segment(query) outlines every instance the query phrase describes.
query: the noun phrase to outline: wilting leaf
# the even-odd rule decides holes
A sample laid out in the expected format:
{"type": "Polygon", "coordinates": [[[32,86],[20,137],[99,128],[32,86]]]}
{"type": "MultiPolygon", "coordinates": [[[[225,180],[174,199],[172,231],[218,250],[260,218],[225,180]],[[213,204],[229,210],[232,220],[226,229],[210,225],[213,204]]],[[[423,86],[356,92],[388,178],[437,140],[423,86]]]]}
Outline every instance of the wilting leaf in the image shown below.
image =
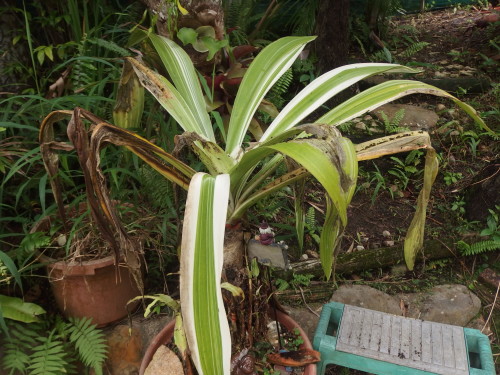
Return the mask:
{"type": "Polygon", "coordinates": [[[426,216],[426,211],[430,196],[431,188],[438,171],[438,162],[435,150],[430,147],[427,151],[424,172],[424,185],[418,197],[417,204],[417,209],[409,228],[404,243],[404,249],[405,261],[409,270],[413,270],[417,253],[423,248],[425,222],[426,216]]]}

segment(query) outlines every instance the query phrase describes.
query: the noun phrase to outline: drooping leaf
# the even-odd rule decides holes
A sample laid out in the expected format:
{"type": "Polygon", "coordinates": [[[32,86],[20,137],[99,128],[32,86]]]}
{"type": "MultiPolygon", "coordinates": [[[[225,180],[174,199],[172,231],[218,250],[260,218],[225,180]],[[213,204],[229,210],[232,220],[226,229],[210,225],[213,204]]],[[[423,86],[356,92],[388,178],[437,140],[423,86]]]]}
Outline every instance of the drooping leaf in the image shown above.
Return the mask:
{"type": "Polygon", "coordinates": [[[334,252],[340,239],[342,224],[337,211],[330,198],[326,195],[326,210],[324,223],[320,238],[320,258],[323,271],[327,280],[329,280],[331,276],[334,259],[334,252]]]}
{"type": "Polygon", "coordinates": [[[405,261],[409,270],[413,270],[416,256],[423,247],[425,222],[426,216],[426,211],[430,196],[431,189],[438,171],[438,161],[435,150],[432,148],[427,149],[424,172],[424,184],[417,200],[417,209],[406,235],[404,243],[404,251],[405,261]]]}
{"type": "MultiPolygon", "coordinates": [[[[361,64],[354,64],[348,65],[334,69],[322,75],[309,84],[286,105],[270,125],[264,134],[261,140],[266,140],[271,138],[296,125],[328,100],[343,90],[349,87],[355,83],[365,78],[377,74],[391,72],[415,73],[418,71],[399,65],[372,63],[365,63],[361,64]]],[[[332,123],[321,119],[316,123],[332,123]]],[[[337,113],[337,107],[330,112],[337,113]]]]}
{"type": "Polygon", "coordinates": [[[410,132],[399,133],[379,138],[355,145],[356,154],[358,161],[374,159],[384,156],[402,152],[406,152],[422,148],[427,148],[430,144],[430,139],[428,133],[421,131],[414,131],[410,132]]]}
{"type": "Polygon", "coordinates": [[[445,91],[438,88],[421,82],[408,80],[392,80],[380,84],[363,91],[355,96],[347,100],[316,120],[316,122],[334,125],[341,124],[367,112],[375,109],[384,104],[405,96],[418,93],[423,94],[428,94],[448,98],[465,111],[476,123],[489,132],[493,133],[479,116],[473,108],[445,91]]]}
{"type": "Polygon", "coordinates": [[[320,135],[316,134],[318,139],[301,139],[290,142],[273,145],[268,147],[289,156],[300,164],[320,182],[329,195],[338,212],[340,218],[344,226],[347,224],[347,198],[353,190],[353,183],[355,186],[355,180],[352,180],[351,176],[357,176],[357,161],[354,157],[355,154],[354,147],[349,140],[343,138],[330,127],[306,126],[302,128],[307,132],[319,131],[324,133],[320,135]],[[343,167],[349,168],[349,174],[344,172],[343,167]]]}

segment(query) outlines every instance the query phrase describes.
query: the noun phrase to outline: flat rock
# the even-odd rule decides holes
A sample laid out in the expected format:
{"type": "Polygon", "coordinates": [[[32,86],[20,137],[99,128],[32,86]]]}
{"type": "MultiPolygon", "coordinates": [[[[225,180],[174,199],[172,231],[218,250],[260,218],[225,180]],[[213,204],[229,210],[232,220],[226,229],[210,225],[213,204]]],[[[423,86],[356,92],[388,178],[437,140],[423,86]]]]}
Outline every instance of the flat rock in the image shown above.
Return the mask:
{"type": "Polygon", "coordinates": [[[379,120],[383,121],[381,113],[382,112],[392,121],[396,113],[402,109],[405,111],[403,118],[398,125],[401,127],[406,127],[413,131],[418,130],[428,130],[435,127],[439,117],[435,112],[416,106],[404,104],[386,104],[374,110],[373,113],[379,120]]]}
{"type": "MultiPolygon", "coordinates": [[[[312,343],[319,319],[320,318],[305,307],[292,307],[286,306],[286,309],[289,314],[299,325],[304,330],[312,343]]],[[[322,304],[310,304],[311,309],[319,315],[322,308],[322,304]]]]}
{"type": "Polygon", "coordinates": [[[154,355],[150,363],[146,369],[144,375],[159,375],[163,374],[176,375],[184,375],[184,372],[182,364],[177,355],[165,346],[161,345],[154,355]]]}
{"type": "Polygon", "coordinates": [[[481,307],[481,300],[475,295],[464,285],[440,285],[434,287],[423,300],[420,309],[420,319],[461,326],[466,326],[475,316],[479,314],[481,307]]]}
{"type": "Polygon", "coordinates": [[[401,309],[399,306],[399,300],[394,297],[371,287],[364,285],[343,285],[332,294],[331,301],[337,302],[365,308],[396,315],[402,315],[401,309]]]}

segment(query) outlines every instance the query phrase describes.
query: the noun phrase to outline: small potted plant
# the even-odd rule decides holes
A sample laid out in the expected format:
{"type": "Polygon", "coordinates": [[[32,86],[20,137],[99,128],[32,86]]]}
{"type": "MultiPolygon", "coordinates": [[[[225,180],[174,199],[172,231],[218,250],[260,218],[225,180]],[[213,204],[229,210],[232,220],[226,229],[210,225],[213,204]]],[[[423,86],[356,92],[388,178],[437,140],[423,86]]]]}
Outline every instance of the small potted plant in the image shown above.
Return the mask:
{"type": "Polygon", "coordinates": [[[117,205],[125,219],[138,216],[132,205],[119,203],[110,199],[101,169],[89,169],[86,160],[89,153],[89,132],[83,121],[69,123],[67,131],[70,142],[55,141],[54,133],[54,124],[59,119],[50,117],[40,125],[40,141],[42,156],[47,172],[57,207],[57,214],[44,217],[35,224],[31,232],[41,232],[52,235],[51,245],[44,250],[40,258],[46,266],[50,283],[58,306],[65,316],[78,318],[85,317],[92,318],[94,323],[101,326],[125,317],[127,313],[126,305],[128,300],[142,293],[142,282],[141,267],[142,247],[140,238],[131,237],[124,228],[117,210],[117,205]],[[59,166],[60,160],[58,153],[62,150],[67,151],[76,151],[85,184],[85,200],[76,200],[70,204],[64,204],[59,166]]]}

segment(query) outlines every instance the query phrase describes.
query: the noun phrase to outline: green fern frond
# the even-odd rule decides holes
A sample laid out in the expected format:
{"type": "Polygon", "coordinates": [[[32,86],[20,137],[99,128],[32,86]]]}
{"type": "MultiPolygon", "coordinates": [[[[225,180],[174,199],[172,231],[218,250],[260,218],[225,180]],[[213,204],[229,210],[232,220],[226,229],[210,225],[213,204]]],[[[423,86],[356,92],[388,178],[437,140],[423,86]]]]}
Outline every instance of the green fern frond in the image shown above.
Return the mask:
{"type": "Polygon", "coordinates": [[[401,57],[408,58],[412,57],[414,55],[422,50],[430,44],[429,42],[416,42],[408,47],[402,52],[400,54],[401,57]]]}
{"type": "Polygon", "coordinates": [[[273,86],[267,95],[267,99],[272,103],[279,109],[282,108],[285,102],[283,95],[287,93],[291,84],[293,81],[293,72],[291,67],[283,74],[273,86]]]}
{"type": "Polygon", "coordinates": [[[408,131],[409,129],[406,127],[399,126],[404,117],[405,113],[404,107],[396,112],[392,120],[388,118],[388,116],[382,111],[381,110],[380,115],[382,118],[384,126],[384,131],[387,133],[396,133],[408,131]]]}
{"type": "Polygon", "coordinates": [[[86,318],[80,319],[70,318],[70,324],[68,330],[70,334],[70,340],[75,346],[83,363],[87,366],[92,367],[95,371],[96,375],[102,375],[102,367],[106,358],[108,349],[104,335],[96,326],[91,323],[91,319],[86,318]]]}
{"type": "Polygon", "coordinates": [[[32,348],[36,346],[38,343],[36,339],[38,336],[36,329],[29,329],[41,327],[39,323],[32,323],[26,326],[20,323],[14,323],[10,320],[8,323],[8,328],[9,336],[5,336],[4,355],[2,361],[2,368],[11,372],[9,373],[26,373],[27,366],[30,364],[30,358],[29,354],[32,348]]]}
{"type": "Polygon", "coordinates": [[[457,247],[460,251],[462,255],[466,256],[475,255],[481,254],[488,251],[492,251],[500,249],[500,242],[492,240],[486,240],[480,241],[472,244],[468,244],[463,241],[457,241],[457,247]]]}
{"type": "Polygon", "coordinates": [[[139,170],[139,175],[142,182],[142,189],[146,196],[154,207],[158,208],[167,207],[174,207],[174,193],[172,183],[165,179],[158,179],[158,173],[149,167],[144,167],[139,170]]]}
{"type": "Polygon", "coordinates": [[[24,373],[29,363],[30,359],[28,354],[27,354],[30,348],[20,343],[13,341],[8,341],[4,346],[4,352],[2,360],[2,366],[4,370],[10,371],[10,373],[24,373]]]}
{"type": "Polygon", "coordinates": [[[315,210],[313,206],[309,207],[306,213],[305,220],[305,225],[310,229],[312,229],[316,228],[316,219],[315,210]]]}
{"type": "Polygon", "coordinates": [[[38,340],[42,344],[33,348],[33,353],[30,357],[30,365],[27,369],[29,370],[28,375],[62,375],[67,373],[66,368],[68,367],[69,363],[65,356],[67,356],[63,342],[54,335],[52,331],[48,337],[39,337],[38,340]]]}
{"type": "Polygon", "coordinates": [[[128,56],[130,56],[130,52],[116,44],[115,42],[106,40],[101,38],[93,38],[91,39],[87,39],[87,42],[103,48],[118,55],[123,57],[128,56]]]}

